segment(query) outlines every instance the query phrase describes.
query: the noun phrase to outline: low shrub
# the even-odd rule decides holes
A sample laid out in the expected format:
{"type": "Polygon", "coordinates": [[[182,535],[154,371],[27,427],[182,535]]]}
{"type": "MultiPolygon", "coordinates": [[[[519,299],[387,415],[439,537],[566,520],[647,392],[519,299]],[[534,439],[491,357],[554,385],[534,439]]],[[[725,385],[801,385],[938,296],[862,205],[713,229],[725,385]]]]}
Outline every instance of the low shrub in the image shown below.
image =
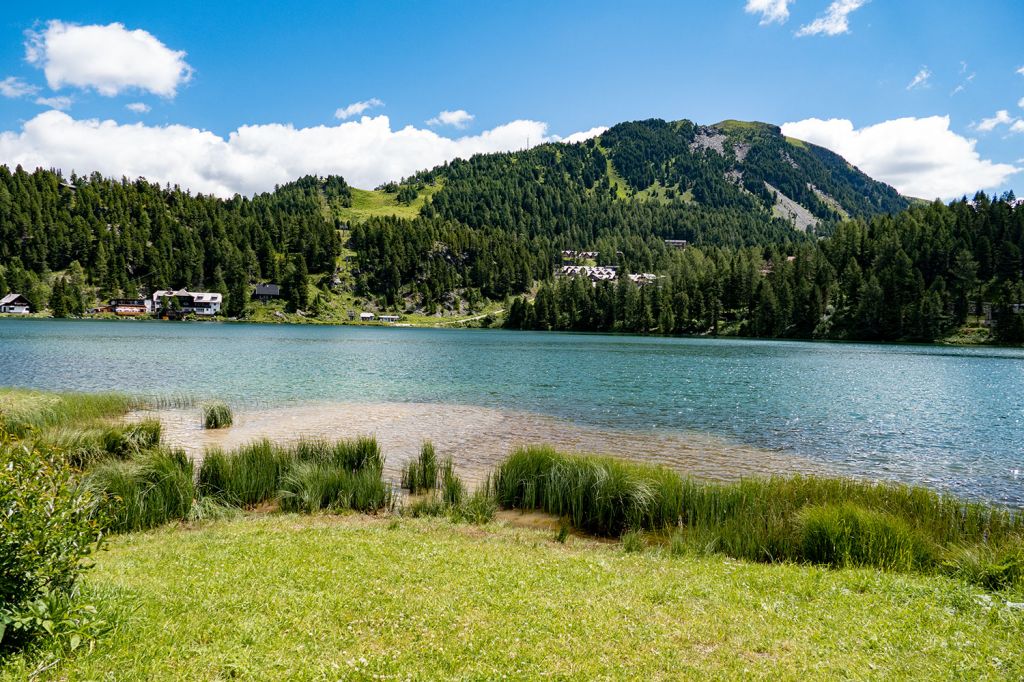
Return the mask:
{"type": "Polygon", "coordinates": [[[102,525],[96,514],[96,500],[90,492],[75,483],[73,471],[62,456],[15,441],[0,427],[0,652],[20,647],[39,636],[57,640],[67,635],[66,622],[34,618],[51,605],[64,611],[78,610],[84,607],[77,599],[76,587],[83,568],[83,561],[102,536],[102,525]]]}
{"type": "Polygon", "coordinates": [[[218,401],[214,401],[203,404],[203,425],[205,429],[215,429],[226,428],[232,425],[233,421],[233,415],[229,406],[225,403],[218,401]]]}

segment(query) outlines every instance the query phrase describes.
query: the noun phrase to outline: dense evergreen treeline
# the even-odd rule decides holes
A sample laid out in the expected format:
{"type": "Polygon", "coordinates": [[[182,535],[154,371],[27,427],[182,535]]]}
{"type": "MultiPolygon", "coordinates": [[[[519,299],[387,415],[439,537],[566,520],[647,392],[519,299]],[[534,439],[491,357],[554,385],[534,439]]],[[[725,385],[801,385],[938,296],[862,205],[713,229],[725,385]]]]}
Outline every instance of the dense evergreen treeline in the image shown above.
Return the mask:
{"type": "Polygon", "coordinates": [[[1022,251],[1024,244],[1024,204],[1015,206],[1012,193],[995,202],[980,193],[973,202],[959,201],[947,206],[938,202],[909,209],[897,215],[842,223],[831,237],[793,246],[689,248],[683,251],[660,250],[658,281],[641,287],[624,280],[593,285],[583,278],[569,278],[542,283],[533,302],[517,297],[509,310],[505,325],[513,328],[674,333],[716,333],[727,331],[749,336],[932,341],[964,323],[971,311],[981,311],[990,302],[997,320],[996,339],[1008,342],[1024,342],[1024,317],[1014,305],[1024,302],[1022,251]]]}
{"type": "Polygon", "coordinates": [[[310,272],[332,272],[340,249],[336,221],[329,217],[332,206],[350,205],[350,189],[341,178],[306,177],[265,194],[223,200],[150,183],[142,179],[116,181],[99,176],[63,178],[58,172],[42,170],[32,172],[0,166],[0,290],[16,290],[28,296],[38,310],[50,295],[44,273],[76,268],[65,283],[80,288],[86,279],[105,295],[135,297],[139,291],[175,287],[218,291],[226,295],[229,310],[245,304],[250,283],[260,280],[279,281],[290,273],[299,259],[310,272]]]}
{"type": "Polygon", "coordinates": [[[553,270],[555,249],[549,241],[541,237],[530,238],[518,233],[494,229],[475,229],[456,222],[435,217],[410,220],[394,218],[373,218],[352,228],[349,245],[357,253],[357,292],[382,295],[388,305],[394,305],[400,296],[414,296],[418,304],[432,314],[450,292],[467,289],[484,298],[501,300],[508,296],[527,291],[535,280],[547,278],[553,270]]]}
{"type": "MultiPolygon", "coordinates": [[[[1024,302],[1022,263],[1024,210],[1008,195],[996,201],[980,193],[973,202],[921,204],[899,213],[908,202],[826,150],[784,138],[775,126],[729,122],[709,127],[652,120],[616,126],[594,140],[574,145],[550,144],[515,153],[482,155],[453,162],[384,188],[409,204],[427,182],[437,187],[416,219],[372,218],[351,226],[348,243],[355,293],[378,299],[383,305],[432,313],[461,299],[512,299],[505,324],[515,328],[631,331],[645,333],[732,333],[767,337],[932,340],[947,334],[990,302],[1001,341],[1024,340],[1024,324],[1015,305],[1024,302]],[[618,266],[620,272],[655,272],[659,279],[644,286],[553,278],[561,249],[598,250],[601,264],[618,266]],[[807,234],[772,216],[773,192],[768,185],[802,203],[821,223],[817,234],[807,234]],[[668,238],[689,240],[690,249],[676,250],[665,245],[668,238]]],[[[91,304],[92,287],[105,297],[134,297],[140,292],[169,287],[214,290],[225,294],[225,311],[233,316],[243,310],[254,281],[281,282],[291,309],[323,308],[320,292],[309,286],[310,276],[333,273],[341,253],[345,209],[352,204],[352,191],[341,177],[305,177],[261,195],[221,200],[147,182],[72,176],[0,167],[0,290],[26,294],[36,311],[48,306],[57,315],[79,315],[91,304]]]]}

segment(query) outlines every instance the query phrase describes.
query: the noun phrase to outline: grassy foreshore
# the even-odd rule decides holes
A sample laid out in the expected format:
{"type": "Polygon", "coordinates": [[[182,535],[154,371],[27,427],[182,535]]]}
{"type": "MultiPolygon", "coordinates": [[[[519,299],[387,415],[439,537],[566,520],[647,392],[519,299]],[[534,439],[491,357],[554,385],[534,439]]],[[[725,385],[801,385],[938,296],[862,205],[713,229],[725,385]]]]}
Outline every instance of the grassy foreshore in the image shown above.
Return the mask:
{"type": "MultiPolygon", "coordinates": [[[[538,446],[512,452],[478,491],[469,491],[428,443],[403,477],[410,499],[382,478],[385,454],[372,437],[341,441],[258,442],[230,451],[210,450],[199,467],[160,443],[160,423],[126,424],[121,417],[142,402],[127,397],[0,390],[0,424],[7,435],[1,451],[13,466],[31,467],[24,450],[71,466],[70,484],[91,501],[79,510],[113,536],[71,593],[76,603],[94,604],[110,631],[76,631],[78,620],[48,626],[61,633],[13,651],[0,645],[1,675],[15,680],[39,669],[53,679],[146,678],[218,679],[239,676],[256,679],[569,677],[722,678],[890,677],[1015,679],[1024,674],[1024,517],[1014,511],[939,495],[923,488],[810,477],[751,479],[729,484],[694,481],[672,470],[607,458],[566,455],[538,446]]],[[[19,547],[31,560],[31,541],[19,547]]],[[[197,422],[208,406],[195,405],[197,422]]]]}
{"type": "MultiPolygon", "coordinates": [[[[430,519],[272,514],[121,536],[110,542],[86,577],[86,592],[99,600],[100,612],[118,624],[113,632],[39,679],[323,680],[328,679],[797,679],[1019,679],[1024,673],[1024,612],[1005,608],[1005,601],[955,580],[860,569],[837,570],[793,564],[760,564],[692,554],[672,556],[662,548],[627,555],[619,546],[572,536],[562,545],[550,533],[496,522],[483,528],[430,519]]],[[[36,663],[15,659],[4,672],[4,679],[21,679],[36,663]]]]}

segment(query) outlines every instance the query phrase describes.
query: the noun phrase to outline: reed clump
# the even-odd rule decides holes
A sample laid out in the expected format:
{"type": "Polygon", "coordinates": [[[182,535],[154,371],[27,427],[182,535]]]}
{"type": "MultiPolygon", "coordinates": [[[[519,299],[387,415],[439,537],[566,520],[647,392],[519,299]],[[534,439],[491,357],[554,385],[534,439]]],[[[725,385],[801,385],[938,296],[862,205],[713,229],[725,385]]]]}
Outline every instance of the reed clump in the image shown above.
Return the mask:
{"type": "Polygon", "coordinates": [[[301,461],[295,463],[283,477],[279,497],[282,511],[311,513],[323,510],[339,511],[350,510],[369,513],[393,508],[392,488],[380,478],[379,472],[371,468],[352,470],[326,463],[301,461]]]}
{"type": "Polygon", "coordinates": [[[257,505],[276,497],[282,477],[294,461],[294,448],[278,445],[267,439],[261,439],[227,452],[218,448],[207,450],[199,470],[198,485],[200,494],[242,507],[257,505]]]}
{"type": "Polygon", "coordinates": [[[801,476],[743,480],[735,483],[696,482],[666,469],[608,458],[561,454],[549,447],[519,447],[497,468],[489,484],[494,498],[502,507],[539,510],[569,519],[574,526],[599,535],[615,537],[630,531],[672,532],[669,551],[676,553],[717,551],[738,558],[760,561],[805,561],[837,566],[869,566],[892,570],[944,571],[964,575],[981,584],[1020,584],[1024,557],[1024,515],[1009,510],[941,495],[923,488],[895,484],[801,476]]]}
{"type": "Polygon", "coordinates": [[[161,424],[158,420],[148,419],[136,423],[112,425],[103,423],[83,427],[61,426],[46,431],[33,439],[37,447],[59,454],[73,467],[80,470],[106,459],[127,459],[158,446],[161,438],[161,424]]]}
{"type": "Polygon", "coordinates": [[[233,422],[233,415],[231,409],[226,403],[218,401],[214,401],[203,404],[203,425],[205,429],[218,429],[230,427],[233,422]]]}
{"type": "Polygon", "coordinates": [[[94,466],[86,475],[85,486],[104,500],[107,529],[117,532],[144,530],[172,521],[187,518],[195,498],[194,472],[192,464],[183,451],[159,448],[144,452],[128,460],[110,460],[94,466]]]}
{"type": "Polygon", "coordinates": [[[142,406],[141,401],[119,393],[99,393],[93,394],[66,392],[58,393],[19,389],[0,389],[0,423],[13,437],[23,438],[34,432],[38,433],[52,428],[93,422],[123,415],[142,406]]]}
{"type": "Polygon", "coordinates": [[[199,493],[243,508],[278,499],[291,510],[309,510],[330,508],[379,509],[391,505],[390,487],[380,480],[385,458],[378,442],[371,436],[333,442],[317,439],[305,439],[293,444],[277,444],[266,439],[253,442],[230,451],[211,449],[206,452],[198,475],[199,493]],[[386,500],[380,495],[387,488],[386,500]],[[325,500],[314,504],[315,499],[325,500]]]}
{"type": "Polygon", "coordinates": [[[433,490],[438,487],[440,470],[437,455],[433,444],[429,441],[425,441],[422,445],[419,455],[416,459],[409,461],[403,468],[401,478],[401,486],[413,495],[433,490]]]}

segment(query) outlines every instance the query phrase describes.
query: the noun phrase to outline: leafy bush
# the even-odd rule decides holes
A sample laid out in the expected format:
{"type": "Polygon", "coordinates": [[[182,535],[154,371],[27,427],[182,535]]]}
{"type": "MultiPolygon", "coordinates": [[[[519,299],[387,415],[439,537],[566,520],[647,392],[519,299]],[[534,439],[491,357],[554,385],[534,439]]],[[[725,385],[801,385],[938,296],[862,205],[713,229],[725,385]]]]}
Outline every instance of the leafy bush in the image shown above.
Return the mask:
{"type": "Polygon", "coordinates": [[[76,484],[71,468],[61,456],[33,448],[12,439],[0,428],[0,651],[23,644],[34,635],[62,636],[62,623],[43,620],[36,628],[32,619],[36,602],[71,604],[83,566],[82,561],[102,536],[101,524],[95,513],[96,505],[91,494],[76,484]]]}
{"type": "Polygon", "coordinates": [[[225,403],[218,401],[203,404],[203,426],[207,429],[215,429],[226,428],[232,425],[233,421],[233,416],[230,407],[225,403]]]}

